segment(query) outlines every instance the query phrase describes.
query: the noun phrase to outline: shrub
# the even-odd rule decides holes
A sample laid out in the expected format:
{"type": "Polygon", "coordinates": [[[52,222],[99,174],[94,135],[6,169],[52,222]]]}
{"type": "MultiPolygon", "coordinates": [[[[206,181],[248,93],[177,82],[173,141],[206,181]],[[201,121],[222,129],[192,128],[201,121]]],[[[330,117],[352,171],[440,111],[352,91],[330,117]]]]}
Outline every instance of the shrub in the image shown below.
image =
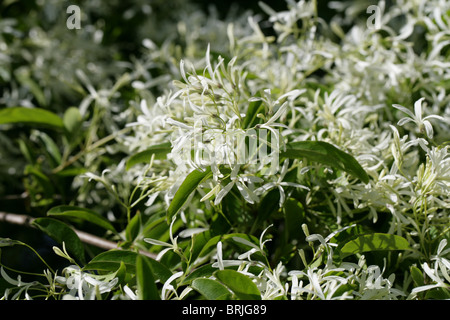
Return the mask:
{"type": "MultiPolygon", "coordinates": [[[[79,30],[64,29],[67,3],[47,0],[33,3],[29,21],[19,15],[5,19],[0,24],[0,80],[4,86],[0,112],[0,141],[2,148],[0,188],[5,206],[1,220],[32,225],[51,239],[52,254],[46,256],[29,241],[1,237],[0,247],[7,253],[25,247],[44,264],[39,270],[17,270],[12,260],[1,260],[2,299],[323,299],[449,299],[449,214],[450,161],[449,152],[449,5],[441,1],[380,3],[376,6],[361,1],[329,2],[330,11],[320,12],[316,1],[286,1],[287,8],[278,12],[263,2],[259,13],[237,9],[222,17],[212,6],[207,13],[187,1],[170,1],[170,10],[161,2],[132,1],[126,9],[120,2],[81,2],[82,26],[79,30]]],[[[0,9],[12,15],[19,4],[6,4],[0,9]]]]}

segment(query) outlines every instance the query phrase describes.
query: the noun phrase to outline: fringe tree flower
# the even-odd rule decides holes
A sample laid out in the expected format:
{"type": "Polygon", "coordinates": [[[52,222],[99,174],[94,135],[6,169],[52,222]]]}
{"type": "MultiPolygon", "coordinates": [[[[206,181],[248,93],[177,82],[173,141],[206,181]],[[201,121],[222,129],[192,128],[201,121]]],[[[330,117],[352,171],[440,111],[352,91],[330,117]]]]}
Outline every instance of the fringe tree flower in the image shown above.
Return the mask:
{"type": "Polygon", "coordinates": [[[404,117],[398,121],[398,125],[402,126],[409,122],[414,122],[418,126],[419,130],[422,134],[426,134],[428,138],[433,139],[433,128],[431,124],[428,119],[435,119],[444,120],[443,116],[433,115],[429,115],[425,117],[422,117],[422,103],[425,98],[421,98],[414,103],[414,114],[408,109],[402,106],[396,104],[392,105],[397,109],[398,109],[409,115],[409,117],[404,117]]]}

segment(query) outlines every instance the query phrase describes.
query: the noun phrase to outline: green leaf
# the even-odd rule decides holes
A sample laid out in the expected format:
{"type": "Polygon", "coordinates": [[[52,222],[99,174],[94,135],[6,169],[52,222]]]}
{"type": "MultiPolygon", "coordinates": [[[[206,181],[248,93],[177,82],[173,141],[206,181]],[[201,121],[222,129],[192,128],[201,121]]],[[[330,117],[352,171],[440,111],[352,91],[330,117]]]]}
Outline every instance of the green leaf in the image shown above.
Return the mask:
{"type": "Polygon", "coordinates": [[[76,219],[76,220],[80,219],[94,224],[112,232],[117,233],[113,225],[106,219],[98,214],[94,211],[85,208],[74,206],[70,206],[62,205],[55,207],[51,208],[47,213],[48,216],[62,217],[72,219],[76,219]]]}
{"type": "Polygon", "coordinates": [[[17,245],[23,244],[19,241],[10,239],[11,238],[0,238],[0,247],[5,247],[17,245]]]}
{"type": "Polygon", "coordinates": [[[213,273],[217,271],[217,267],[212,267],[212,264],[207,264],[200,267],[199,267],[193,271],[186,277],[183,280],[179,285],[181,286],[186,285],[190,285],[195,279],[200,278],[207,278],[212,277],[213,273]]]}
{"type": "Polygon", "coordinates": [[[55,191],[53,182],[51,181],[47,175],[40,171],[38,167],[30,166],[32,165],[27,165],[25,168],[24,173],[27,175],[31,175],[35,178],[42,188],[43,192],[43,193],[47,198],[51,199],[55,191]]]}
{"type": "Polygon", "coordinates": [[[51,218],[36,218],[32,223],[60,244],[64,242],[67,250],[72,257],[83,263],[85,263],[84,246],[78,236],[73,229],[66,224],[58,220],[51,218]]]}
{"type": "Polygon", "coordinates": [[[60,177],[71,177],[83,174],[89,171],[86,168],[70,167],[57,172],[56,175],[60,177]]]}
{"type": "Polygon", "coordinates": [[[426,292],[425,299],[428,300],[446,300],[450,299],[450,290],[440,287],[442,288],[434,288],[426,292]]]}
{"type": "Polygon", "coordinates": [[[369,178],[367,174],[354,157],[330,144],[322,141],[300,141],[287,144],[286,150],[280,154],[281,159],[282,157],[291,159],[306,158],[312,161],[321,163],[345,171],[358,178],[365,183],[369,183],[369,178]]]}
{"type": "Polygon", "coordinates": [[[192,192],[197,188],[199,184],[209,178],[212,174],[211,169],[209,168],[203,172],[201,171],[195,170],[188,175],[179,188],[169,206],[167,213],[167,218],[169,224],[172,219],[172,217],[176,215],[185,203],[189,197],[192,192]]]}
{"type": "MultiPolygon", "coordinates": [[[[253,101],[249,104],[244,120],[243,127],[245,128],[249,128],[253,127],[257,124],[262,122],[262,119],[258,118],[257,115],[259,113],[264,113],[264,105],[263,105],[261,100],[256,100],[258,101],[253,101]]],[[[258,96],[260,96],[259,93],[258,96]]]]}
{"type": "Polygon", "coordinates": [[[407,240],[400,236],[390,234],[378,233],[373,234],[365,235],[360,236],[355,239],[348,242],[342,247],[340,254],[341,258],[354,254],[358,253],[375,251],[392,250],[410,250],[409,244],[407,240]]]}
{"type": "Polygon", "coordinates": [[[120,268],[122,263],[125,265],[127,271],[134,273],[136,272],[136,259],[138,254],[135,252],[123,250],[114,249],[109,251],[103,252],[94,257],[84,268],[86,270],[110,271],[114,271],[120,268]]]}
{"type": "Polygon", "coordinates": [[[120,264],[119,270],[118,268],[117,271],[113,273],[114,277],[116,277],[119,279],[119,283],[122,284],[126,284],[127,280],[129,280],[129,277],[127,277],[127,273],[126,266],[122,261],[120,264]]]}
{"type": "Polygon", "coordinates": [[[227,270],[220,270],[215,272],[216,279],[218,279],[234,293],[238,299],[243,300],[261,300],[261,295],[256,285],[250,278],[243,274],[234,270],[227,270]]]}
{"type": "Polygon", "coordinates": [[[64,126],[62,119],[57,115],[50,111],[43,109],[37,108],[15,107],[7,108],[0,110],[0,124],[15,124],[20,123],[34,125],[39,125],[47,127],[51,127],[59,129],[62,129],[64,126]]]}
{"type": "Polygon", "coordinates": [[[63,117],[63,121],[64,127],[69,136],[70,137],[75,134],[76,134],[82,124],[82,117],[80,112],[78,108],[74,107],[69,107],[65,112],[63,117]]]}
{"type": "Polygon", "coordinates": [[[288,198],[285,203],[283,209],[285,217],[286,228],[287,236],[289,240],[294,239],[298,239],[302,236],[301,229],[297,226],[301,226],[305,219],[305,212],[301,203],[293,198],[288,198]]]}
{"type": "Polygon", "coordinates": [[[205,278],[198,278],[193,281],[191,287],[197,291],[204,297],[208,300],[228,300],[231,295],[230,291],[220,283],[214,280],[205,278]]]}
{"type": "Polygon", "coordinates": [[[257,246],[256,244],[260,242],[256,237],[249,235],[241,233],[228,233],[230,234],[218,235],[211,238],[205,243],[197,257],[203,257],[210,253],[214,249],[215,249],[219,241],[226,242],[224,241],[232,240],[232,244],[239,246],[243,250],[248,250],[248,246],[242,243],[245,242],[250,242],[257,246]],[[240,242],[236,241],[236,238],[241,238],[244,240],[240,242]]]}
{"type": "Polygon", "coordinates": [[[46,150],[52,161],[53,165],[59,165],[61,162],[61,154],[57,144],[54,141],[50,136],[43,132],[38,132],[37,135],[44,145],[46,150]]]}
{"type": "Polygon", "coordinates": [[[139,212],[137,212],[130,221],[127,225],[125,230],[126,240],[131,242],[132,241],[138,236],[141,230],[142,221],[141,220],[141,216],[139,212]]]}
{"type": "Polygon", "coordinates": [[[149,163],[153,154],[155,155],[155,159],[165,159],[167,154],[171,151],[171,143],[163,143],[161,144],[155,145],[141,152],[137,153],[133,155],[127,160],[126,165],[126,169],[128,170],[133,166],[139,163],[149,163]]]}
{"type": "Polygon", "coordinates": [[[424,286],[425,285],[424,278],[422,271],[418,268],[414,266],[413,265],[410,269],[410,273],[412,278],[414,282],[416,287],[424,286]]]}
{"type": "Polygon", "coordinates": [[[155,283],[155,278],[152,270],[152,266],[149,258],[142,255],[137,255],[136,264],[136,275],[138,294],[138,300],[160,300],[159,293],[155,283]]]}
{"type": "Polygon", "coordinates": [[[196,234],[192,237],[191,244],[186,250],[189,250],[189,252],[186,252],[185,255],[190,257],[189,258],[190,263],[194,263],[205,246],[211,238],[211,233],[209,230],[196,234]]]}
{"type": "Polygon", "coordinates": [[[14,71],[14,74],[19,83],[24,87],[28,88],[33,95],[41,106],[46,106],[47,104],[44,92],[42,90],[36,81],[31,78],[30,74],[30,70],[25,67],[20,67],[14,71]]]}
{"type": "MultiPolygon", "coordinates": [[[[111,272],[116,270],[120,267],[121,263],[125,264],[126,269],[128,272],[135,273],[136,271],[136,261],[138,253],[131,251],[115,249],[101,253],[92,259],[84,268],[86,270],[90,270],[107,271],[111,272]]],[[[148,258],[147,262],[148,261],[151,265],[154,276],[162,282],[166,282],[172,275],[171,271],[166,267],[162,264],[154,259],[148,258]]]]}

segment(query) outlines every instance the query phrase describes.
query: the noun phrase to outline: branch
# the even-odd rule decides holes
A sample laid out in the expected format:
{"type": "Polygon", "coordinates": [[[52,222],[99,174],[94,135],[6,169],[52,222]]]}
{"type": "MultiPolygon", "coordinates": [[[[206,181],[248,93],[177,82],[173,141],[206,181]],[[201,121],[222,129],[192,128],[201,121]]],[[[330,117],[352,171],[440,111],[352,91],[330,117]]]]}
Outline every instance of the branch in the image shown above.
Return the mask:
{"type": "MultiPolygon", "coordinates": [[[[117,243],[113,242],[91,234],[75,229],[73,229],[78,236],[82,242],[107,250],[117,249],[121,249],[117,243]]],[[[26,226],[33,227],[32,223],[34,220],[34,218],[27,215],[16,214],[12,213],[2,212],[0,210],[0,222],[2,221],[7,222],[13,224],[26,226]]],[[[143,250],[139,250],[139,253],[147,256],[155,260],[156,255],[152,253],[143,250]]]]}

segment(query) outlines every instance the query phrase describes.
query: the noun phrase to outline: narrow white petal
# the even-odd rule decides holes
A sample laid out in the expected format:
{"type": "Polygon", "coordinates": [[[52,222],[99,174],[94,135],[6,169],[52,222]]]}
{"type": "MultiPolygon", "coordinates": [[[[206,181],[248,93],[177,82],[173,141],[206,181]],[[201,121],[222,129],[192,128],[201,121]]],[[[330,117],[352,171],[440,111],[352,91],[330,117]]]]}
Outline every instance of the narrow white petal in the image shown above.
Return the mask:
{"type": "Polygon", "coordinates": [[[402,111],[410,116],[410,117],[414,119],[416,118],[414,114],[408,109],[400,105],[394,104],[393,107],[397,109],[402,111]]]}
{"type": "Polygon", "coordinates": [[[415,115],[417,120],[421,121],[422,117],[422,101],[426,98],[422,98],[418,100],[417,100],[414,105],[415,115]]]}

